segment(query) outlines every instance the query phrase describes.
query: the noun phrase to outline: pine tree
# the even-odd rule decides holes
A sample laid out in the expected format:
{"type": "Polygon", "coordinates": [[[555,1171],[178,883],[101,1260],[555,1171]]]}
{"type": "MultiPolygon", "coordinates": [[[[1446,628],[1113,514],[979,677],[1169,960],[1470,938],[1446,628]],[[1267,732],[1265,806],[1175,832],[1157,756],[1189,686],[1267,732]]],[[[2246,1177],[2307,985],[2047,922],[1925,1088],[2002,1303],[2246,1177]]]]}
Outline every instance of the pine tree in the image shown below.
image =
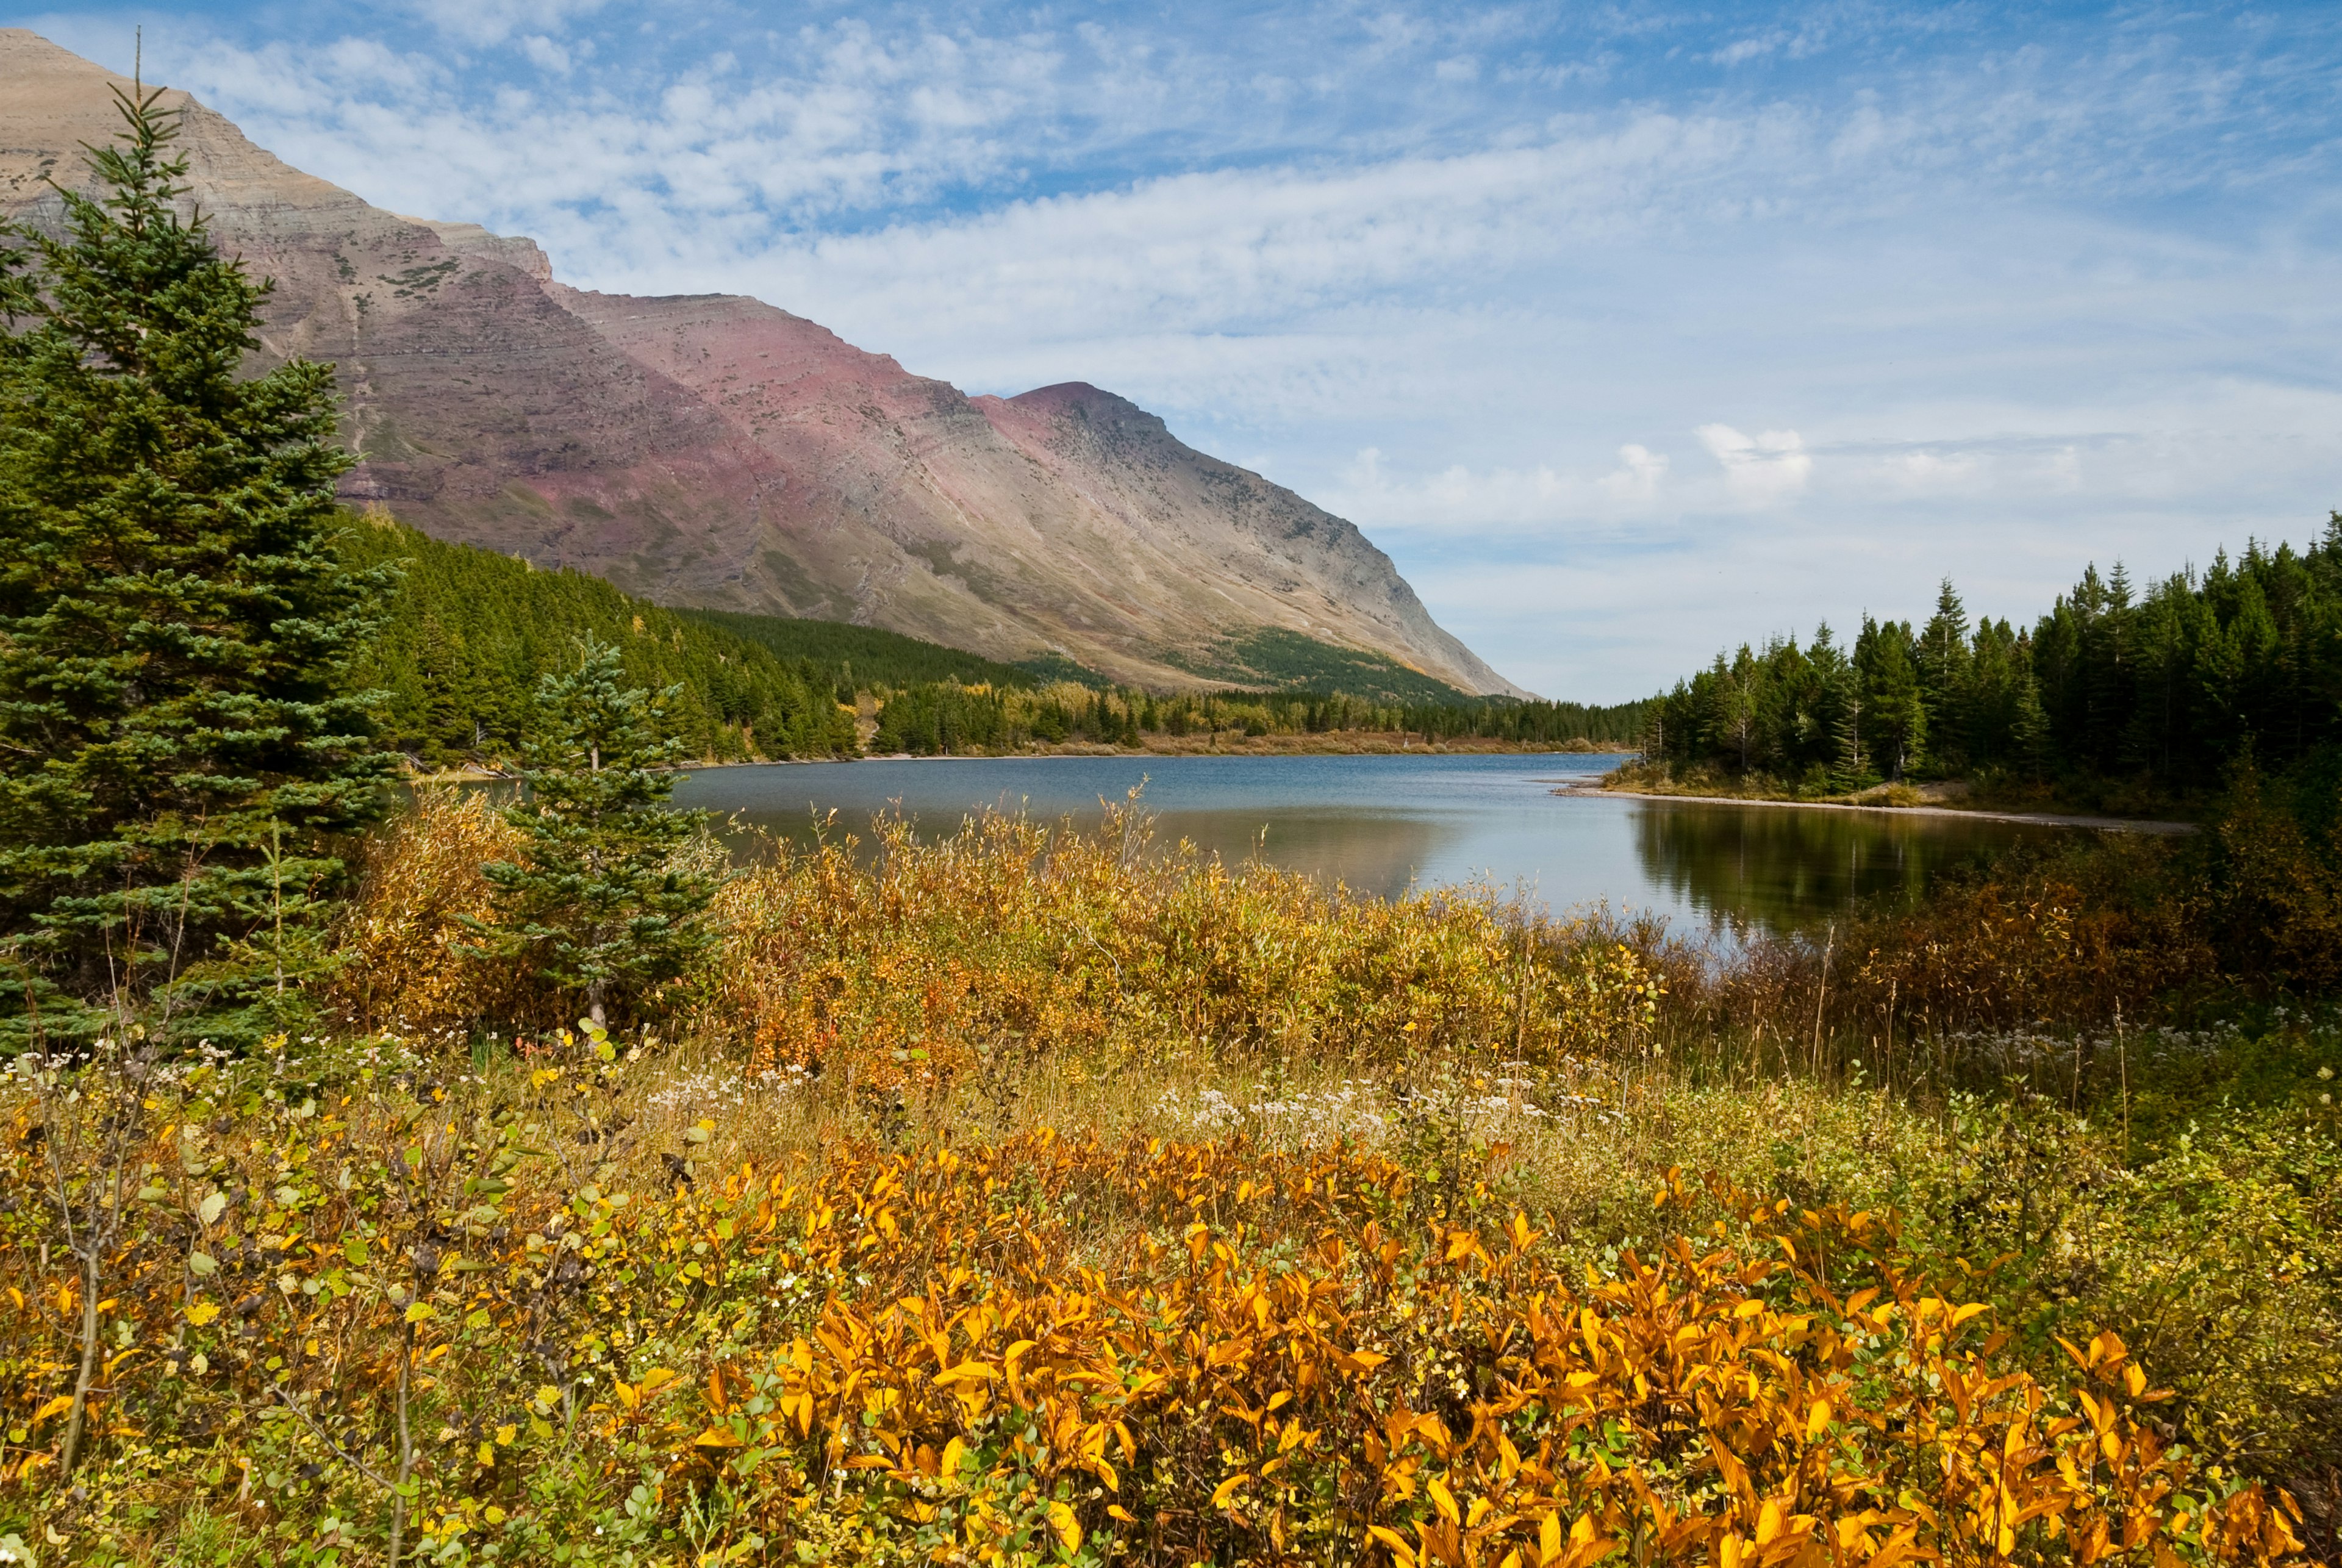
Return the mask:
{"type": "Polygon", "coordinates": [[[714,940],[703,919],[716,888],[713,876],[683,864],[682,853],[706,816],[668,806],[684,744],[659,734],[660,704],[674,698],[675,687],[658,694],[626,685],[619,650],[588,640],[575,672],[545,677],[538,693],[540,739],[525,746],[522,795],[503,814],[524,835],[523,859],[482,867],[495,890],[495,920],[470,923],[485,954],[530,962],[538,976],[581,999],[597,1024],[622,1006],[637,1011],[657,985],[682,974],[714,940]]]}
{"type": "Polygon", "coordinates": [[[65,192],[61,233],[0,225],[0,918],[17,962],[2,1006],[24,1005],[11,1027],[75,1034],[136,1020],[155,1036],[234,1038],[285,1023],[286,966],[315,967],[313,934],[346,872],[332,840],[379,817],[391,759],[373,742],[369,697],[346,689],[347,661],[366,634],[386,574],[351,571],[336,554],[334,481],[352,460],[336,445],[330,367],[295,360],[245,381],[269,287],[216,253],[200,212],[181,210],[186,160],[173,150],[177,117],[143,87],[116,96],[126,125],[116,145],[90,151],[98,195],[65,192]]]}
{"type": "Polygon", "coordinates": [[[1873,758],[1897,781],[1922,759],[1928,730],[1920,681],[1910,652],[1913,640],[1907,623],[1873,623],[1867,615],[1855,660],[1860,675],[1864,710],[1860,726],[1870,741],[1873,758]]]}
{"type": "Polygon", "coordinates": [[[2047,777],[2053,764],[2051,722],[2042,701],[2039,684],[2028,667],[2018,678],[2008,741],[2019,768],[2027,776],[2037,779],[2047,777]]]}
{"type": "Polygon", "coordinates": [[[1931,744],[1939,764],[1957,772],[1969,762],[1963,740],[1968,733],[1972,668],[1971,644],[1965,606],[1948,576],[1941,581],[1937,609],[1917,639],[1914,654],[1931,744]]]}

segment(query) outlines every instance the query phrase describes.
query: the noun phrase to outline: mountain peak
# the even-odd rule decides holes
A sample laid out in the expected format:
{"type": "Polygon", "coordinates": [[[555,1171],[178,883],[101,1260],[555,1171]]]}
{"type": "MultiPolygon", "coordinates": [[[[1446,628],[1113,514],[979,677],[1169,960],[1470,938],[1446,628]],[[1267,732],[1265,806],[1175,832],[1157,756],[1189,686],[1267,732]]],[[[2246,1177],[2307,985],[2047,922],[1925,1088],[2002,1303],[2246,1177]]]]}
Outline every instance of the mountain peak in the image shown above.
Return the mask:
{"type": "Polygon", "coordinates": [[[1155,417],[1126,398],[1081,381],[1071,381],[1035,389],[1006,400],[1017,406],[1036,411],[1063,412],[1096,410],[1155,417]]]}
{"type": "MultiPolygon", "coordinates": [[[[345,402],[344,434],[360,459],[344,490],[438,536],[593,574],[665,604],[825,617],[881,626],[1009,661],[1056,650],[1117,678],[1160,686],[1192,684],[1209,651],[1269,631],[1383,654],[1466,691],[1519,693],[1432,620],[1387,558],[1350,524],[1260,477],[1185,446],[1154,414],[1086,382],[1045,386],[1010,399],[969,396],[770,305],[734,295],[632,298],[565,287],[537,245],[466,222],[402,217],[285,165],[186,95],[176,94],[193,191],[225,249],[274,280],[263,355],[333,361],[345,402]]],[[[79,145],[109,140],[120,126],[108,88],[127,82],[24,29],[0,29],[0,215],[41,224],[61,215],[45,179],[86,185],[79,145]]]]}

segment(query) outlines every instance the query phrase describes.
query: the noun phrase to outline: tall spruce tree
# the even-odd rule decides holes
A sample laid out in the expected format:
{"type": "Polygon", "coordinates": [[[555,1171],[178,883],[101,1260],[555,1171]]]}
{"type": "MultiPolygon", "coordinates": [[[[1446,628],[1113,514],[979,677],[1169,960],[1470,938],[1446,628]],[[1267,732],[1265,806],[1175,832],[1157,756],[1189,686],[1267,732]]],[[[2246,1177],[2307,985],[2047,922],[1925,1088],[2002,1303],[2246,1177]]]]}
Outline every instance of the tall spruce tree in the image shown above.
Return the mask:
{"type": "Polygon", "coordinates": [[[1963,769],[1970,760],[1966,741],[1969,727],[1968,701],[1971,695],[1972,653],[1966,608],[1951,580],[1947,576],[1940,584],[1937,610],[1917,640],[1914,655],[1934,761],[1952,772],[1963,769]]]}
{"type": "Polygon", "coordinates": [[[485,953],[530,962],[540,977],[579,999],[596,1024],[622,1009],[635,1011],[656,985],[681,974],[713,941],[702,917],[714,894],[714,878],[680,864],[680,854],[706,815],[668,806],[684,744],[659,734],[659,702],[676,694],[627,686],[620,651],[588,640],[575,671],[545,677],[538,694],[540,739],[526,746],[522,794],[503,814],[524,836],[522,859],[482,867],[495,890],[495,920],[471,923],[485,953]]]}
{"type": "Polygon", "coordinates": [[[286,1023],[288,980],[318,962],[314,933],[345,870],[333,840],[380,815],[390,760],[372,740],[368,697],[346,691],[343,674],[385,584],[381,573],[353,573],[335,556],[334,481],[351,461],[336,444],[330,367],[295,360],[243,380],[270,287],[217,252],[200,213],[187,205],[175,115],[143,87],[116,95],[125,127],[115,145],[88,150],[96,195],[64,191],[60,232],[0,225],[0,920],[16,963],[0,984],[12,1031],[72,1034],[136,1022],[162,1036],[230,1038],[286,1023]]]}
{"type": "Polygon", "coordinates": [[[1898,780],[1922,758],[1927,739],[1927,719],[1922,687],[1911,652],[1913,640],[1907,624],[1890,621],[1878,624],[1867,615],[1857,646],[1856,662],[1863,694],[1862,724],[1875,765],[1884,770],[1889,778],[1898,780]]]}

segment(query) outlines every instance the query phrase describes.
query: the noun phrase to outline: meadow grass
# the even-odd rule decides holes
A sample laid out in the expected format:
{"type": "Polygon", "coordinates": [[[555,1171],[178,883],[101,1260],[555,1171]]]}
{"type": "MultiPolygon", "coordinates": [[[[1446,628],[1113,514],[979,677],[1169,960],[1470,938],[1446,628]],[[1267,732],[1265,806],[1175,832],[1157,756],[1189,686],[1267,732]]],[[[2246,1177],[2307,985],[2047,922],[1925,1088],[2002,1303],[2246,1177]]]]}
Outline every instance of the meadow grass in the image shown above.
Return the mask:
{"type": "Polygon", "coordinates": [[[1914,924],[1866,927],[1856,959],[1793,940],[1703,955],[1646,924],[1544,915],[1482,890],[1385,902],[1155,844],[1135,809],[1087,834],[994,817],[926,842],[901,825],[748,867],[724,890],[715,959],[614,1035],[563,1027],[556,998],[461,951],[502,826],[474,801],[433,795],[375,844],[325,1020],[266,1057],[157,1061],[118,1041],[86,1061],[26,1059],[5,1082],[7,1198],[0,1203],[0,1536],[44,1562],[243,1563],[479,1562],[1555,1563],[2265,1560],[2331,1551],[2342,1373],[2342,1158],[2331,1094],[2342,1037],[2326,1018],[2265,1005],[2213,1024],[2150,1007],[2168,938],[2054,866],[1954,892],[1914,924]],[[89,1321],[99,1346],[88,1446],[65,1477],[60,1408],[89,1321]],[[123,1216],[91,1298],[60,1234],[64,1209],[123,1216]]]}

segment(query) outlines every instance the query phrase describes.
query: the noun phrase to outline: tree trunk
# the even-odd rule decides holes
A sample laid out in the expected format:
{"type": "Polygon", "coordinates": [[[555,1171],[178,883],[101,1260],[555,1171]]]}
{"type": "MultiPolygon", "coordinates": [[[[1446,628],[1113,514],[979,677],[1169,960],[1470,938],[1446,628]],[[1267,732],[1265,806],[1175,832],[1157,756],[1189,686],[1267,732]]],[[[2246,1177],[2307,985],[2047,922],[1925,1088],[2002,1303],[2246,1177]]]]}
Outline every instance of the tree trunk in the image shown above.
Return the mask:
{"type": "Polygon", "coordinates": [[[83,1292],[79,1366],[60,1463],[60,1474],[69,1477],[77,1463],[86,1425],[88,1393],[93,1384],[97,1358],[99,1331],[98,1301],[100,1287],[100,1242],[95,1234],[89,1237],[83,1251],[83,1292]]]}

